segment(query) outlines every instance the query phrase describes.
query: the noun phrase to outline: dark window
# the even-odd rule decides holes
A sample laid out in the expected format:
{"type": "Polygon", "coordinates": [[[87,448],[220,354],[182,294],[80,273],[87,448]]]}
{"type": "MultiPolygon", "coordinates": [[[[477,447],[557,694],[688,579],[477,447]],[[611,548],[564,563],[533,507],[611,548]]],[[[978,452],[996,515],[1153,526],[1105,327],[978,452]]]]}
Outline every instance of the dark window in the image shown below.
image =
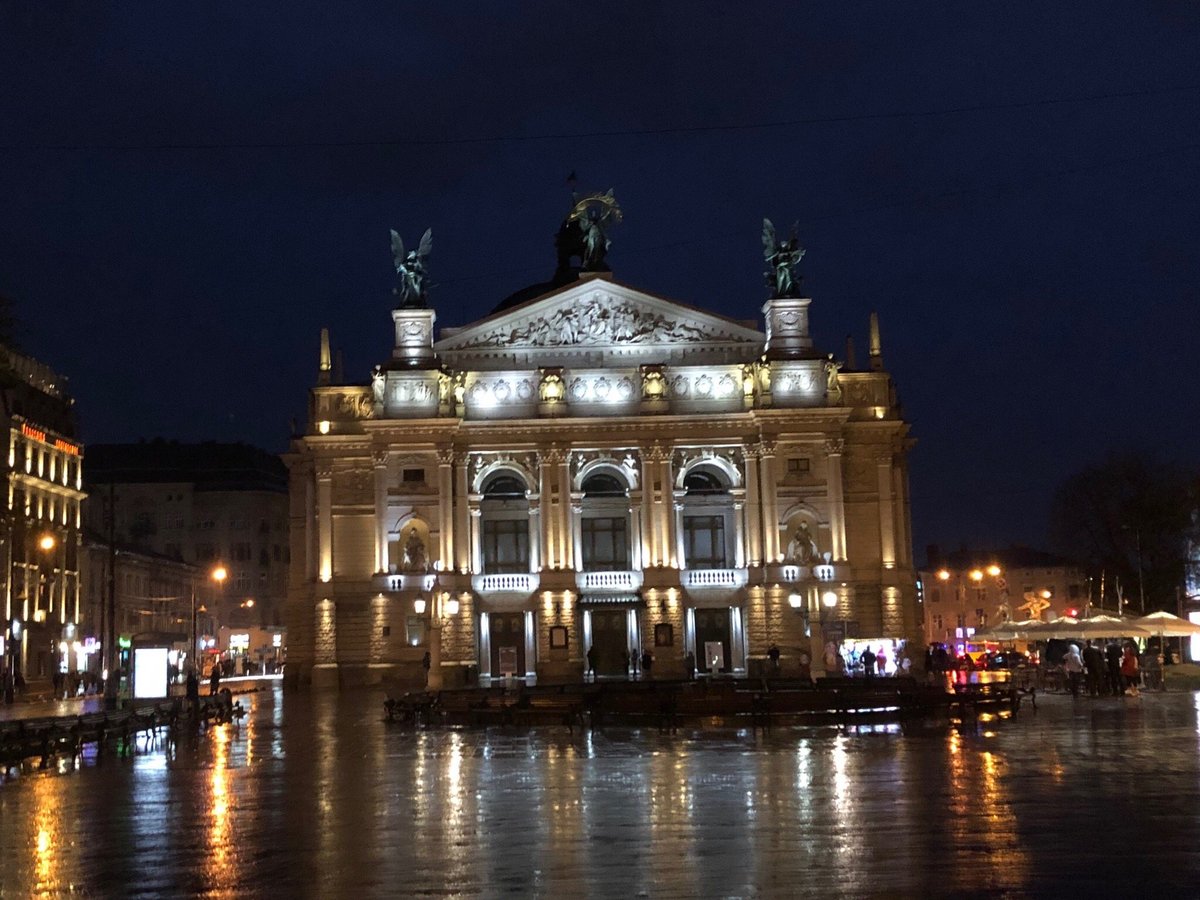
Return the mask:
{"type": "Polygon", "coordinates": [[[482,523],[482,542],[483,570],[485,574],[523,573],[529,571],[528,519],[489,519],[485,518],[482,523]]]}
{"type": "Polygon", "coordinates": [[[585,571],[622,571],[628,569],[628,528],[625,516],[612,518],[584,518],[581,524],[581,532],[583,567],[585,571]]]}
{"type": "Polygon", "coordinates": [[[485,496],[498,498],[519,497],[524,497],[526,492],[524,484],[516,477],[505,475],[499,475],[489,482],[484,491],[485,496]]]}
{"type": "Polygon", "coordinates": [[[702,569],[726,568],[726,561],[724,527],[724,517],[720,515],[710,516],[684,516],[686,563],[689,568],[702,569]]]}
{"type": "Polygon", "coordinates": [[[588,497],[625,496],[626,492],[625,486],[615,477],[607,474],[593,474],[583,484],[583,493],[588,497]]]}
{"type": "Polygon", "coordinates": [[[402,470],[402,481],[405,483],[423,483],[425,479],[424,469],[418,468],[406,468],[402,470]]]}
{"type": "Polygon", "coordinates": [[[810,462],[808,458],[789,458],[787,461],[787,470],[788,474],[798,475],[807,474],[810,470],[810,462]]]}
{"type": "Polygon", "coordinates": [[[703,493],[719,493],[724,491],[724,485],[711,473],[701,470],[694,470],[685,476],[684,483],[685,490],[690,494],[703,493]]]}
{"type": "Polygon", "coordinates": [[[382,626],[382,637],[390,637],[390,626],[386,626],[382,626]]]}

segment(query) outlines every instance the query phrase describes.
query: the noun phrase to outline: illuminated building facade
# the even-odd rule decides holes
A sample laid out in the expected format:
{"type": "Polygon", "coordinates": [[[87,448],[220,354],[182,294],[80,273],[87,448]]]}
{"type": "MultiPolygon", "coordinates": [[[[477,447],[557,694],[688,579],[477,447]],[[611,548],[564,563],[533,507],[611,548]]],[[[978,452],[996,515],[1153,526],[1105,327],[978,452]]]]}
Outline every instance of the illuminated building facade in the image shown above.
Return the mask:
{"type": "Polygon", "coordinates": [[[38,361],[0,345],[0,393],[6,430],[5,503],[3,509],[4,565],[3,569],[4,649],[0,669],[10,668],[33,686],[50,680],[56,667],[74,669],[76,658],[68,649],[79,637],[80,593],[80,510],[84,496],[82,476],[83,448],[77,439],[73,400],[67,395],[65,379],[38,361]]]}
{"type": "Polygon", "coordinates": [[[699,674],[753,675],[775,643],[787,672],[807,652],[820,675],[823,641],[843,637],[921,640],[911,542],[907,469],[908,431],[882,359],[874,320],[869,368],[851,372],[815,349],[810,335],[808,298],[772,299],[763,308],[767,329],[683,305],[591,273],[507,300],[485,319],[435,334],[432,308],[394,309],[394,355],[364,384],[333,384],[326,334],[307,429],[285,458],[290,468],[292,562],[288,601],[288,678],[320,684],[354,684],[392,678],[419,684],[428,651],[433,685],[499,678],[578,680],[591,665],[600,677],[631,677],[650,653],[655,676],[681,676],[692,663],[699,674]]]}
{"type": "Polygon", "coordinates": [[[1090,581],[1080,568],[1062,557],[1025,547],[1014,547],[992,552],[958,551],[942,556],[931,546],[927,566],[919,573],[923,597],[925,642],[961,645],[978,631],[1002,622],[1041,618],[1044,622],[1063,615],[1080,616],[1103,610],[1089,606],[1090,581]]]}

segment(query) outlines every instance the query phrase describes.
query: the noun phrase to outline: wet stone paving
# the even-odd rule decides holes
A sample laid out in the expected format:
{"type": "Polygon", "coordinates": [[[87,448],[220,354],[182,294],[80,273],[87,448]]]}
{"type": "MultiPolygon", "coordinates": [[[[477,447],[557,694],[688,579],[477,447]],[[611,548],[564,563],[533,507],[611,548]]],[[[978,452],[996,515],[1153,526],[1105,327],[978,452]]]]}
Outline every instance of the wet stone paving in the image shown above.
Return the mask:
{"type": "Polygon", "coordinates": [[[276,689],[242,697],[250,712],[245,721],[124,756],[87,751],[81,763],[21,770],[0,782],[0,896],[333,897],[461,896],[658,897],[1200,896],[1200,693],[1093,699],[1046,696],[1008,720],[949,725],[777,728],[767,734],[731,729],[682,730],[674,735],[623,727],[572,735],[565,729],[414,730],[382,720],[382,693],[284,694],[276,689]]]}

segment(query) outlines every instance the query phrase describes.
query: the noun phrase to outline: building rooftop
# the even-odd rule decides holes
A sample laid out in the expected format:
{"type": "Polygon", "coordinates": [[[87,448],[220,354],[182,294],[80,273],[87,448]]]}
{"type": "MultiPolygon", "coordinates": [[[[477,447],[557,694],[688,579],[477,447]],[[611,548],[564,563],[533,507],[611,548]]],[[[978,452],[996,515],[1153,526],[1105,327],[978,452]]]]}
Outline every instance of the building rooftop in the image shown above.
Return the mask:
{"type": "Polygon", "coordinates": [[[927,560],[924,571],[945,567],[956,569],[969,569],[995,564],[1007,569],[1068,567],[1077,569],[1080,565],[1073,560],[1053,553],[1019,545],[1013,545],[1000,549],[972,549],[965,547],[943,554],[935,544],[927,547],[927,560]]]}
{"type": "Polygon", "coordinates": [[[279,456],[246,444],[212,442],[186,443],[160,439],[126,444],[97,444],[89,446],[84,474],[87,484],[192,483],[197,491],[268,491],[286,493],[288,488],[287,470],[279,456]]]}

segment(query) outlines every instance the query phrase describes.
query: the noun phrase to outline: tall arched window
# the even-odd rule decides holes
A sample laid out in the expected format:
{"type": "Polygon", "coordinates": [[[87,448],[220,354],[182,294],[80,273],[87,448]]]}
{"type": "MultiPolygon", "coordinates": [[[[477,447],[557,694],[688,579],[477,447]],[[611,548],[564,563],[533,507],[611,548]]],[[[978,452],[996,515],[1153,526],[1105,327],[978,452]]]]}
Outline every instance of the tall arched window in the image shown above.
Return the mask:
{"type": "Polygon", "coordinates": [[[524,483],[517,476],[507,473],[499,473],[484,485],[481,507],[481,542],[482,570],[484,574],[526,573],[530,571],[530,527],[529,506],[524,483]]]}
{"type": "Polygon", "coordinates": [[[730,567],[732,557],[733,505],[728,485],[722,473],[715,469],[695,468],[686,474],[683,482],[685,491],[682,520],[686,566],[693,569],[720,569],[730,567]]]}
{"type": "Polygon", "coordinates": [[[625,571],[630,568],[629,507],[628,492],[624,483],[614,475],[598,472],[589,476],[583,483],[583,505],[580,538],[580,556],[583,571],[625,571]]]}

